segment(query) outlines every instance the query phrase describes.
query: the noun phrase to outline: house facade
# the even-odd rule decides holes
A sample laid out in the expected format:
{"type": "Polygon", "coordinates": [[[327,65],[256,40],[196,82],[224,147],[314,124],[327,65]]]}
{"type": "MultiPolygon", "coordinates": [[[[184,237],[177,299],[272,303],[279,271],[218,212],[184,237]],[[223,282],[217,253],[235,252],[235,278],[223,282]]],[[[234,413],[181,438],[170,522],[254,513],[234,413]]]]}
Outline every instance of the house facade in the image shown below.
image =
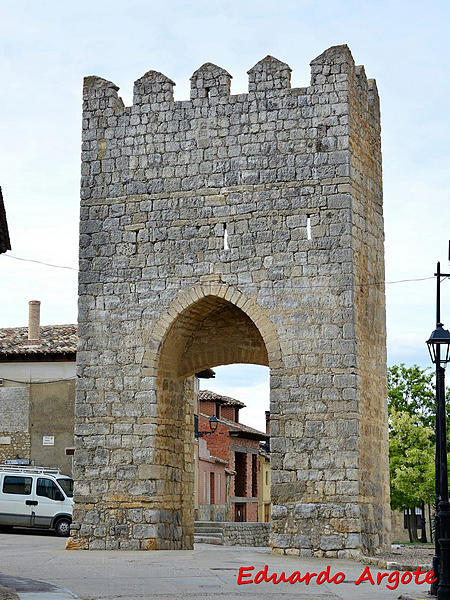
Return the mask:
{"type": "MultiPolygon", "coordinates": [[[[261,453],[261,442],[269,441],[269,435],[239,422],[239,412],[245,405],[238,400],[206,390],[198,392],[199,468],[199,503],[198,516],[199,520],[236,521],[256,522],[262,520],[260,505],[263,506],[262,494],[263,488],[267,494],[267,487],[263,485],[261,477],[266,478],[265,471],[270,468],[267,452],[265,458],[261,453]],[[209,419],[213,416],[217,418],[217,427],[212,434],[209,419]],[[208,458],[200,450],[206,446],[208,458]],[[214,469],[210,464],[214,460],[214,469]],[[225,500],[225,506],[221,503],[225,500]]],[[[269,476],[269,495],[270,493],[270,474],[269,476]]]]}
{"type": "Polygon", "coordinates": [[[33,464],[57,468],[71,476],[74,451],[74,410],[77,325],[60,325],[40,326],[40,301],[29,301],[29,327],[0,328],[0,463],[19,464],[33,464]]]}

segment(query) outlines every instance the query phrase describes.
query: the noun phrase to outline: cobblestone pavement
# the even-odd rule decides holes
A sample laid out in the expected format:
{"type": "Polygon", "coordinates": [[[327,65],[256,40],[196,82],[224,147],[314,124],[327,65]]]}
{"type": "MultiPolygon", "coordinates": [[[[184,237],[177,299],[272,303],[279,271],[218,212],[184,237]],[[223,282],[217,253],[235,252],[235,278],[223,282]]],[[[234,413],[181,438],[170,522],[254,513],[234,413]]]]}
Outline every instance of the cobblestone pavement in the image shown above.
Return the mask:
{"type": "MultiPolygon", "coordinates": [[[[349,560],[306,559],[293,556],[272,556],[269,548],[227,547],[198,544],[193,551],[162,551],[158,552],[120,551],[64,551],[65,539],[40,535],[35,532],[16,532],[8,534],[0,534],[0,563],[2,573],[11,577],[49,583],[48,591],[39,596],[21,596],[23,590],[18,592],[20,600],[60,600],[52,586],[70,591],[83,600],[221,600],[264,600],[278,597],[283,600],[361,600],[395,600],[403,593],[415,598],[425,598],[429,585],[400,585],[394,590],[387,589],[385,583],[379,586],[365,582],[358,586],[354,585],[366,566],[349,560]],[[267,564],[269,573],[286,571],[287,576],[294,571],[319,573],[329,564],[331,575],[341,572],[345,574],[345,582],[338,585],[331,583],[317,584],[314,579],[310,584],[269,583],[237,585],[239,567],[254,567],[253,575],[267,564]]],[[[376,579],[377,567],[370,567],[371,574],[376,579]]]]}

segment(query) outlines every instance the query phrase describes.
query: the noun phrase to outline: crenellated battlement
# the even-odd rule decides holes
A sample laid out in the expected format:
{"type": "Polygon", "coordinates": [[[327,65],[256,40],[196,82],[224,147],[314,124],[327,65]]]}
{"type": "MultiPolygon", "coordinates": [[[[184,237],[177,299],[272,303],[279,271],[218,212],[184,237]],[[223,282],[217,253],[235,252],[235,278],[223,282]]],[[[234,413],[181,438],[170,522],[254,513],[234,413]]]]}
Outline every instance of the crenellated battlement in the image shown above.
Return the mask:
{"type": "Polygon", "coordinates": [[[176,85],[173,81],[163,74],[156,71],[150,70],[134,83],[133,100],[133,104],[138,105],[142,105],[167,102],[173,102],[173,86],[176,85]]]}
{"type": "Polygon", "coordinates": [[[191,83],[191,100],[202,98],[212,99],[223,96],[230,96],[231,75],[226,70],[211,63],[205,63],[200,68],[195,71],[190,79],[191,83]]]}
{"type": "Polygon", "coordinates": [[[291,86],[290,82],[291,76],[291,69],[288,64],[282,62],[272,56],[269,55],[257,63],[247,72],[249,76],[249,92],[263,92],[289,89],[291,86]]]}
{"type": "MultiPolygon", "coordinates": [[[[313,94],[323,91],[330,91],[331,87],[336,91],[343,90],[348,79],[353,79],[360,92],[367,95],[369,85],[363,66],[355,66],[355,62],[347,45],[340,45],[329,48],[311,62],[311,85],[305,88],[291,88],[291,76],[292,70],[289,65],[270,55],[262,59],[247,71],[248,77],[248,94],[231,95],[231,74],[221,67],[209,62],[204,64],[195,71],[190,79],[191,84],[190,101],[195,104],[207,102],[212,106],[229,102],[242,101],[245,95],[245,101],[265,97],[282,97],[288,94],[295,96],[305,94],[313,94]]],[[[174,101],[173,90],[174,82],[167,76],[151,69],[134,83],[133,106],[145,107],[145,110],[158,110],[170,104],[177,108],[183,108],[186,101],[174,101]]],[[[108,97],[107,108],[117,108],[123,105],[117,94],[119,88],[113,83],[96,76],[85,77],[84,86],[85,109],[98,108],[97,99],[108,97]]],[[[372,94],[372,105],[377,97],[372,94]]]]}
{"type": "Polygon", "coordinates": [[[374,136],[379,128],[378,98],[374,80],[368,81],[363,66],[356,66],[350,51],[346,44],[329,48],[311,62],[311,84],[304,88],[291,88],[291,67],[269,54],[248,70],[248,93],[231,95],[231,74],[221,67],[208,62],[199,67],[190,78],[191,92],[189,100],[175,101],[173,95],[174,81],[162,73],[150,69],[134,83],[133,106],[124,106],[114,83],[98,77],[87,77],[84,82],[82,196],[89,199],[93,193],[103,196],[118,196],[130,193],[156,193],[252,184],[269,184],[275,181],[315,179],[325,177],[349,176],[349,122],[356,136],[362,123],[368,123],[367,135],[374,136]]]}

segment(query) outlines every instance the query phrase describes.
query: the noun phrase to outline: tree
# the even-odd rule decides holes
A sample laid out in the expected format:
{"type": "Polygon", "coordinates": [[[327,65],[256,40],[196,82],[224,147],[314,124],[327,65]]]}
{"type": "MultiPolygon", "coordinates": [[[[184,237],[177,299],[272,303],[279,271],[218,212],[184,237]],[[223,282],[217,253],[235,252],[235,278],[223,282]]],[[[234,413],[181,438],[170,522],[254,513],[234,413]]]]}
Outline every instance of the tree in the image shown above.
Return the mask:
{"type": "Polygon", "coordinates": [[[389,416],[393,411],[406,413],[419,419],[424,426],[431,427],[434,431],[435,421],[435,395],[434,374],[429,368],[423,369],[416,365],[409,367],[402,363],[399,365],[395,365],[388,368],[388,400],[389,416]]]}
{"type": "MultiPolygon", "coordinates": [[[[391,469],[391,501],[393,508],[402,508],[408,511],[408,527],[411,541],[417,538],[417,532],[415,506],[422,506],[422,517],[425,518],[425,502],[430,502],[424,497],[420,498],[415,494],[417,503],[412,505],[411,493],[405,495],[402,490],[408,492],[407,485],[412,485],[416,489],[418,480],[425,475],[420,472],[420,457],[422,450],[416,448],[416,457],[413,456],[416,443],[416,430],[419,425],[427,429],[431,450],[427,447],[434,458],[435,432],[435,393],[434,372],[429,368],[423,369],[416,365],[409,367],[402,363],[388,368],[388,402],[390,433],[390,445],[395,434],[393,427],[393,414],[408,414],[413,420],[409,425],[409,429],[412,436],[409,446],[408,465],[402,464],[396,476],[391,469]],[[418,461],[414,468],[414,459],[418,461]]],[[[434,467],[429,474],[428,482],[431,488],[434,480],[434,467]]],[[[447,439],[450,446],[450,420],[447,420],[447,439]]],[[[426,541],[425,529],[422,529],[422,541],[426,541]]],[[[394,469],[400,467],[396,464],[393,456],[394,469]]],[[[393,454],[397,451],[394,442],[393,454]]],[[[402,427],[408,429],[405,421],[402,427]]],[[[406,440],[404,451],[408,448],[406,440]]],[[[447,403],[450,399],[447,393],[447,403]]]]}
{"type": "Polygon", "coordinates": [[[410,541],[417,541],[417,527],[415,521],[415,507],[420,506],[424,503],[432,503],[434,496],[434,483],[435,455],[432,429],[423,425],[419,417],[410,415],[406,412],[398,412],[392,408],[390,414],[390,436],[389,445],[391,496],[391,507],[394,509],[411,511],[411,516],[408,520],[408,525],[410,541]]]}
{"type": "MultiPolygon", "coordinates": [[[[432,429],[434,437],[436,408],[435,403],[435,373],[429,368],[422,369],[417,365],[407,366],[402,362],[401,364],[388,367],[388,412],[390,417],[392,411],[403,412],[418,418],[423,425],[432,429]]],[[[447,388],[446,394],[447,426],[447,449],[450,450],[450,388],[447,388]]]]}

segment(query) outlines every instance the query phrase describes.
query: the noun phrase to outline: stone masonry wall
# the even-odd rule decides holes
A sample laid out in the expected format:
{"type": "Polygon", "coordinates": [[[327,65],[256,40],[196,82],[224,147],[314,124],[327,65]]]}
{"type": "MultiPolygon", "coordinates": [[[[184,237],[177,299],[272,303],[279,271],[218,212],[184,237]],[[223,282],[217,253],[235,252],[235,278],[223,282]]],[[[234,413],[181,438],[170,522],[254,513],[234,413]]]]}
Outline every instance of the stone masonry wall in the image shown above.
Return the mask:
{"type": "Polygon", "coordinates": [[[238,523],[234,522],[225,522],[222,524],[223,528],[223,545],[228,546],[240,546],[261,547],[269,545],[270,523],[248,523],[242,522],[238,523]]]}
{"type": "Polygon", "coordinates": [[[75,433],[76,489],[72,548],[191,548],[193,537],[193,413],[183,379],[202,369],[235,362],[266,364],[271,370],[272,545],[275,552],[335,556],[358,551],[377,552],[389,538],[385,369],[384,262],[378,102],[374,85],[355,64],[347,46],[335,46],[313,60],[311,86],[291,90],[289,66],[269,56],[249,70],[249,93],[230,96],[230,74],[207,62],[191,78],[191,100],[174,103],[172,80],[151,70],[135,83],[133,107],[124,107],[114,84],[95,76],[84,79],[80,246],[78,376],[75,433]]]}
{"type": "Polygon", "coordinates": [[[0,464],[6,459],[14,459],[18,458],[27,459],[31,459],[31,442],[29,430],[29,415],[30,393],[28,385],[21,386],[15,385],[6,385],[0,388],[0,464]]]}

